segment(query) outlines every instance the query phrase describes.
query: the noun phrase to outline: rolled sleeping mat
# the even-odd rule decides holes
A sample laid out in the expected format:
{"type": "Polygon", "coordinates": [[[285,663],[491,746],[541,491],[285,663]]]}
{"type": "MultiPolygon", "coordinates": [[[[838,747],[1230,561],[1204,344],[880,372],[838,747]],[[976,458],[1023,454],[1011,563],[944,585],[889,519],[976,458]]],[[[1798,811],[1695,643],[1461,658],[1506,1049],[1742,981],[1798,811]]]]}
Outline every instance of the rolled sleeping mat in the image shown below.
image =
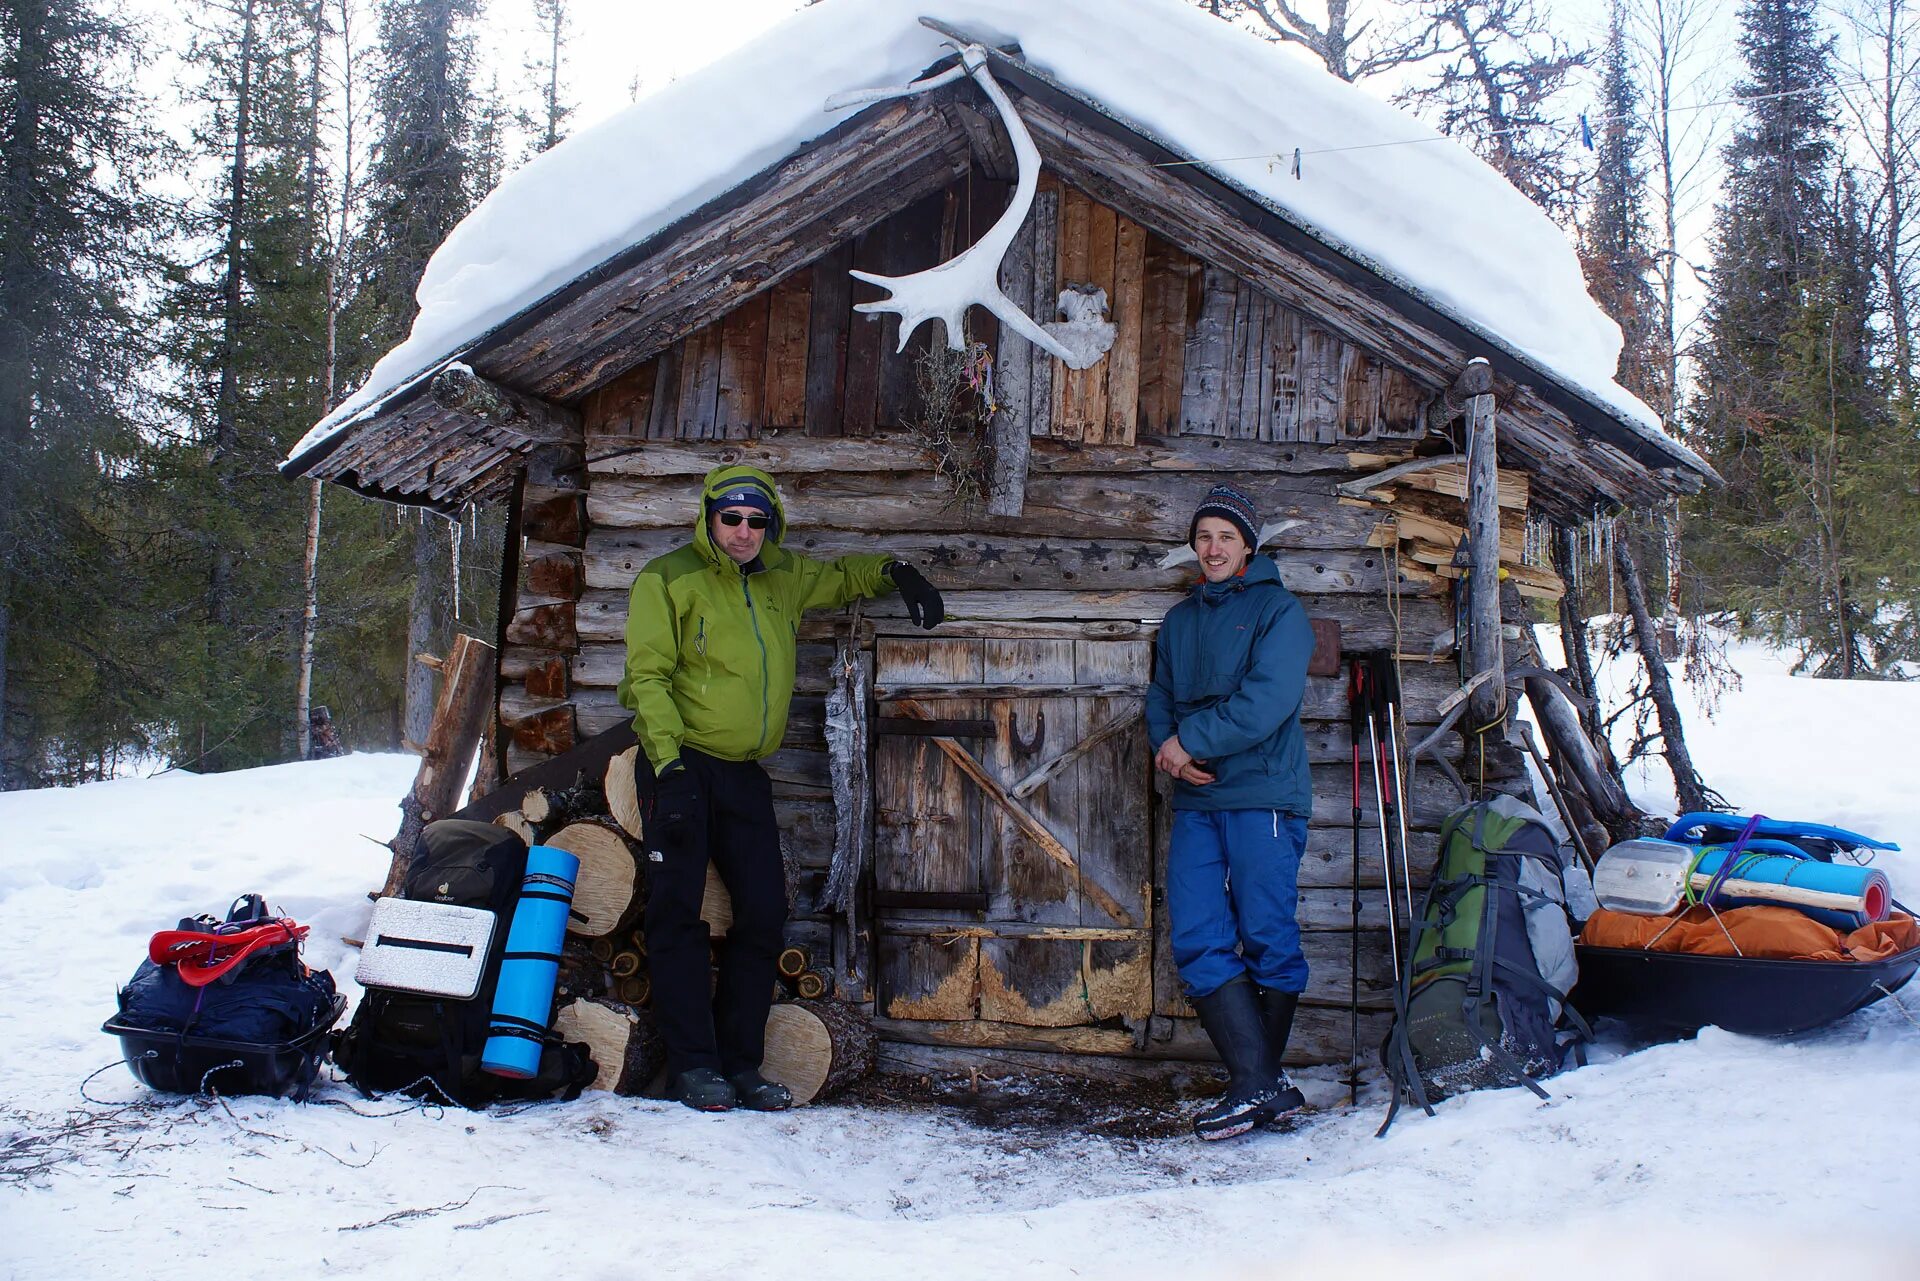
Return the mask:
{"type": "MultiPolygon", "coordinates": [[[[1875,868],[1857,865],[1827,863],[1808,858],[1754,850],[1755,841],[1735,857],[1734,866],[1715,898],[1715,906],[1781,905],[1792,907],[1835,928],[1849,931],[1887,918],[1893,899],[1886,874],[1875,868]]],[[[1703,848],[1689,880],[1694,890],[1705,891],[1730,854],[1727,847],[1703,848]]]]}
{"type": "Polygon", "coordinates": [[[484,1070],[504,1077],[527,1079],[537,1076],[549,1020],[572,897],[580,865],[578,858],[565,850],[534,844],[529,850],[523,884],[513,912],[499,973],[481,1065],[484,1070]]]}

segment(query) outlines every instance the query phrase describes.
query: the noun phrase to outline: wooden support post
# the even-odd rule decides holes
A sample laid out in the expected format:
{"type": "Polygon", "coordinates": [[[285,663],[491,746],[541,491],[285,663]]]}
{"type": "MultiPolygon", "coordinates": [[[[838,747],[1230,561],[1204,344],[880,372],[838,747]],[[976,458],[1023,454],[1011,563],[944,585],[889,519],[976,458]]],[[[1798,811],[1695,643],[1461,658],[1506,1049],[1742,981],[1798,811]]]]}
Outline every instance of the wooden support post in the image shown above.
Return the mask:
{"type": "Polygon", "coordinates": [[[452,365],[435,375],[430,388],[434,401],[444,409],[478,419],[491,427],[512,433],[533,444],[563,444],[582,440],[584,432],[581,416],[573,410],[486,380],[464,365],[452,365]]]}
{"type": "Polygon", "coordinates": [[[457,636],[451,652],[442,665],[442,681],[413,789],[401,803],[403,822],[390,845],[393,855],[386,883],[378,896],[393,896],[400,891],[423,825],[450,814],[459,807],[461,789],[483,732],[485,715],[492,701],[495,649],[485,642],[464,634],[457,636]]]}
{"type": "Polygon", "coordinates": [[[1476,357],[1469,361],[1456,380],[1427,406],[1425,424],[1428,431],[1437,434],[1444,434],[1449,426],[1465,414],[1474,398],[1492,393],[1493,377],[1490,363],[1484,357],[1476,357]]]}
{"type": "MultiPolygon", "coordinates": [[[[1001,407],[991,423],[992,465],[987,511],[996,515],[1020,515],[1023,511],[1032,437],[1037,424],[1044,425],[1051,413],[1053,358],[1007,326],[1001,327],[996,355],[997,389],[1001,407]]],[[[1017,234],[1000,269],[999,280],[1003,293],[1031,316],[1051,317],[1055,289],[1058,194],[1053,190],[1038,192],[1027,222],[1017,234]]]]}
{"type": "Polygon", "coordinates": [[[1472,673],[1492,671],[1496,678],[1478,687],[1468,701],[1473,730],[1495,723],[1506,709],[1500,603],[1500,539],[1495,400],[1490,393],[1472,397],[1468,423],[1468,533],[1471,561],[1469,582],[1470,656],[1472,673]]]}

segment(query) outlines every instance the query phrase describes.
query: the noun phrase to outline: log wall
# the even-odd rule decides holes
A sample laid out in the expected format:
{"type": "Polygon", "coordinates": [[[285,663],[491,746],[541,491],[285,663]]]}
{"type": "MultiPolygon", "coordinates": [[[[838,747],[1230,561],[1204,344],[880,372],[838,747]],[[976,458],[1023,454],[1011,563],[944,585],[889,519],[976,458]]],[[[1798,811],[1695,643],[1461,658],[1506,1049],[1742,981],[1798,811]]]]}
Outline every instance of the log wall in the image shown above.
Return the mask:
{"type": "MultiPolygon", "coordinates": [[[[920,410],[911,361],[939,331],[930,325],[896,355],[898,321],[851,310],[876,292],[846,276],[849,266],[898,275],[940,262],[989,225],[1007,189],[977,172],[895,215],[584,398],[585,458],[526,489],[520,596],[506,635],[500,706],[514,770],[629,718],[616,702],[628,586],[641,565],[685,541],[696,515],[699,475],[719,464],[746,461],[774,473],[790,506],[789,549],[818,558],[881,549],[918,563],[945,592],[951,620],[937,637],[1039,657],[1099,641],[1138,654],[1192,579],[1192,567],[1161,568],[1208,484],[1223,476],[1248,489],[1268,518],[1297,521],[1271,545],[1283,578],[1315,618],[1338,621],[1344,649],[1392,648],[1404,655],[1409,732],[1420,737],[1458,681],[1452,661],[1430,662],[1432,640],[1453,626],[1446,581],[1427,566],[1397,557],[1381,511],[1339,500],[1334,488],[1409,453],[1426,394],[1412,378],[1281,302],[1259,283],[1206,264],[1075,189],[1050,182],[1046,226],[1026,229],[1034,282],[1104,287],[1119,334],[1112,352],[1086,372],[1051,365],[1046,392],[1022,401],[1032,448],[1018,515],[955,505],[912,430],[920,410]]],[[[997,858],[1020,848],[1006,809],[949,769],[917,817],[900,795],[875,797],[883,821],[980,823],[1000,830],[999,844],[954,844],[955,876],[1017,919],[978,929],[979,911],[882,909],[876,988],[841,993],[875,1002],[882,1028],[897,1041],[1006,1050],[1192,1058],[1205,1048],[1173,973],[1160,894],[1169,813],[1134,748],[1115,738],[1107,755],[1075,764],[1078,821],[1060,820],[1076,864],[1024,899],[997,858]],[[1100,814],[1133,812],[1144,852],[1131,890],[1100,846],[1100,814]],[[1048,975],[1045,991],[1008,989],[1013,971],[1048,975]],[[1121,914],[1086,906],[1103,893],[1121,914]]],[[[1333,1062],[1349,1055],[1350,973],[1358,964],[1362,1047],[1376,1041],[1389,1000],[1381,848],[1369,787],[1358,850],[1363,913],[1353,932],[1350,744],[1342,675],[1311,679],[1303,712],[1316,786],[1299,909],[1313,975],[1294,1058],[1333,1062]]],[[[1000,717],[1032,751],[1018,759],[974,744],[1002,785],[1043,756],[1029,712],[1049,697],[1083,729],[1138,704],[1144,670],[1034,685],[1037,657],[1018,673],[902,677],[901,647],[925,643],[890,597],[867,604],[860,642],[876,659],[876,711],[934,693],[941,717],[1000,717]]],[[[813,907],[832,852],[833,812],[823,728],[829,661],[845,620],[814,618],[803,628],[795,703],[783,748],[768,760],[784,837],[801,872],[797,926],[818,935],[829,922],[813,907]]],[[[1431,769],[1410,789],[1416,881],[1454,796],[1431,769]]],[[[881,738],[879,788],[906,791],[940,759],[881,738]]],[[[1470,776],[1479,764],[1456,739],[1452,756],[1470,776]]],[[[1492,776],[1510,779],[1513,763],[1494,755],[1492,776]]],[[[969,337],[1004,349],[990,327],[969,337]]]]}

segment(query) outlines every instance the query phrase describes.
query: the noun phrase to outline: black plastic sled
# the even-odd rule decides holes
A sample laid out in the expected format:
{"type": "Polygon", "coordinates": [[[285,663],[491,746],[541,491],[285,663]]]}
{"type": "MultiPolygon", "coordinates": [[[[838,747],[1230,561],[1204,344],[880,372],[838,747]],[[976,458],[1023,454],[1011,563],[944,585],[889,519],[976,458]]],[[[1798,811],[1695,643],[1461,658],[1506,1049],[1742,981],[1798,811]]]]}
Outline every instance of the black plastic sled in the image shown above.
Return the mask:
{"type": "Polygon", "coordinates": [[[1870,1005],[1905,985],[1920,966],[1920,947],[1870,963],[1714,956],[1577,945],[1579,980],[1567,999],[1586,1018],[1617,1018],[1637,1037],[1647,1040],[1677,1039],[1711,1025],[1747,1035],[1787,1036],[1824,1026],[1870,1005]]]}
{"type": "Polygon", "coordinates": [[[134,1026],[108,1019],[101,1030],[119,1038],[126,1061],[134,1076],[152,1090],[193,1095],[211,1090],[227,1095],[256,1094],[304,1099],[318,1073],[327,1033],[347,1008],[347,996],[336,994],[320,1020],[310,1029],[286,1041],[269,1043],[238,1041],[134,1026]]]}

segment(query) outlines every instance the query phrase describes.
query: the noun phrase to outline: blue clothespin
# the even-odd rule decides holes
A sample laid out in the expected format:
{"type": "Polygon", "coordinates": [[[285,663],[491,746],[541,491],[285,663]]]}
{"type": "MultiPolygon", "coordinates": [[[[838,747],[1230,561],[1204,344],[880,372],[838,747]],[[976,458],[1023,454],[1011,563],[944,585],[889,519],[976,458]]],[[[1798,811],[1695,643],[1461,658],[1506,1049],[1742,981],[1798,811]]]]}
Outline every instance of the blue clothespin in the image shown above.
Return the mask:
{"type": "Polygon", "coordinates": [[[1592,134],[1586,111],[1582,111],[1579,115],[1581,140],[1586,150],[1593,151],[1594,147],[1592,134]]]}
{"type": "Polygon", "coordinates": [[[1297,180],[1301,178],[1301,167],[1302,153],[1300,148],[1297,147],[1293,149],[1291,172],[1293,177],[1297,180]]]}

